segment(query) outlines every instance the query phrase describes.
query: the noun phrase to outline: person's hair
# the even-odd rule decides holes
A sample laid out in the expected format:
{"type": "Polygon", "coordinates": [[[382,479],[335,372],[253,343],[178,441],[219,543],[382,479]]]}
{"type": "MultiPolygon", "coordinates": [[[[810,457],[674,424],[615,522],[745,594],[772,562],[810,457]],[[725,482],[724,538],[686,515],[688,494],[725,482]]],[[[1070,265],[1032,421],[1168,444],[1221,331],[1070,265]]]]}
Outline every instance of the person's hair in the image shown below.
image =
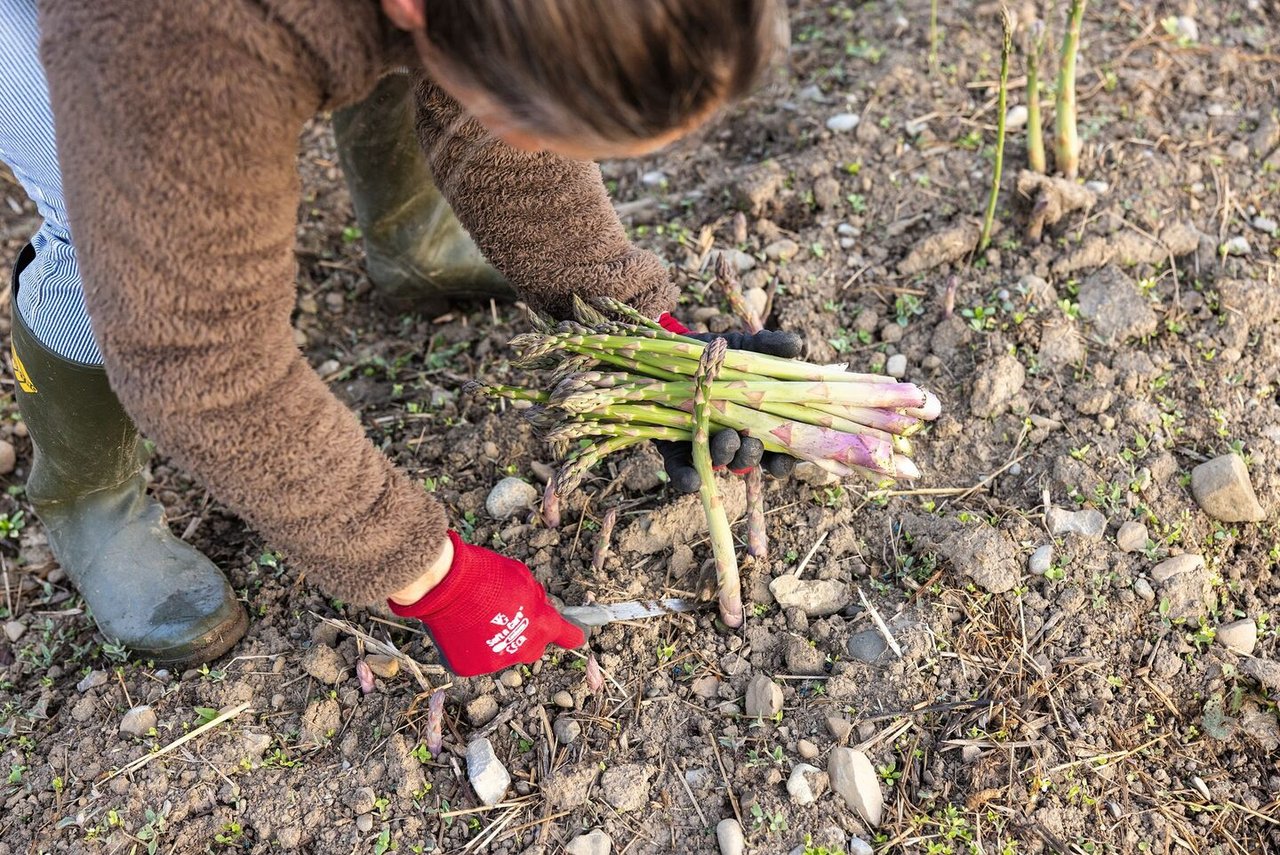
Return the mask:
{"type": "Polygon", "coordinates": [[[654,138],[704,117],[720,105],[746,94],[786,47],[786,18],[779,0],[425,0],[427,40],[459,81],[487,93],[528,130],[557,136],[590,137],[612,143],[654,138]]]}

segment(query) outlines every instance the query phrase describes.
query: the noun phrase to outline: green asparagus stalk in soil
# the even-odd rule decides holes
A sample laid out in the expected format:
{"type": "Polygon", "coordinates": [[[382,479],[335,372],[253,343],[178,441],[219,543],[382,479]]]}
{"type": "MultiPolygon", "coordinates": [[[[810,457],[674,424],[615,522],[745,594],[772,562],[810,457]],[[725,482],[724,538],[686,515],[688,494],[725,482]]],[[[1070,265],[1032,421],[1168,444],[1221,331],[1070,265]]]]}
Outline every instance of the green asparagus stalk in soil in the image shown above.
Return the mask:
{"type": "Polygon", "coordinates": [[[1083,16],[1087,0],[1071,0],[1066,28],[1061,48],[1060,64],[1055,107],[1055,159],[1057,171],[1067,178],[1075,178],[1078,173],[1081,146],[1077,125],[1076,86],[1076,63],[1083,16]]]}
{"type": "Polygon", "coordinates": [[[741,585],[731,529],[717,486],[709,449],[712,382],[724,359],[727,348],[724,339],[717,339],[708,345],[702,357],[701,369],[695,377],[692,397],[694,424],[692,443],[694,466],[700,478],[700,495],[708,523],[709,534],[716,568],[720,617],[726,626],[733,628],[741,625],[744,617],[741,595],[741,585]]]}
{"type": "Polygon", "coordinates": [[[977,250],[979,254],[983,253],[989,245],[1000,188],[1006,135],[1008,80],[1009,67],[1012,50],[1013,21],[1008,9],[1002,6],[1001,13],[1002,38],[997,103],[997,135],[991,188],[984,216],[977,250]]]}
{"type": "Polygon", "coordinates": [[[1046,160],[1043,133],[1040,97],[1040,83],[1039,79],[1040,61],[1045,41],[1046,30],[1042,21],[1037,20],[1032,22],[1028,30],[1026,47],[1027,59],[1027,134],[1028,166],[1033,171],[1042,174],[1046,172],[1046,160]]]}

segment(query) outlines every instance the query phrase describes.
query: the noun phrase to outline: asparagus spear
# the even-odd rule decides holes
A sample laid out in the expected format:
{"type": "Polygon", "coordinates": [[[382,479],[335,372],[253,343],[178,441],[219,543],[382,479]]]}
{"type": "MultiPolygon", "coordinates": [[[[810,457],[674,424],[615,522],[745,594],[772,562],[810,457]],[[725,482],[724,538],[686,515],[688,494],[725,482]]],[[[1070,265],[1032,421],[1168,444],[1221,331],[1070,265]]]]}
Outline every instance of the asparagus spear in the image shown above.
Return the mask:
{"type": "Polygon", "coordinates": [[[699,373],[695,376],[693,392],[693,462],[700,479],[700,494],[707,520],[717,574],[720,616],[727,627],[739,627],[744,617],[741,595],[741,586],[731,529],[718,491],[709,448],[712,381],[724,360],[727,349],[724,339],[715,339],[704,351],[699,373]]]}

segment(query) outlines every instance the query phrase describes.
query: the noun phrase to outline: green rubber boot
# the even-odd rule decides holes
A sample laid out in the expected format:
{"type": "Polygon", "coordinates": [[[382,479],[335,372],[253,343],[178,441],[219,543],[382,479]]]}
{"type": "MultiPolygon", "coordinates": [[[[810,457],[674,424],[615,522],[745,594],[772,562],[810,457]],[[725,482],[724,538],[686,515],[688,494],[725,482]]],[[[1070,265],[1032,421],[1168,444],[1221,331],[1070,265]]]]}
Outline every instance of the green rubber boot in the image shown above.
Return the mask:
{"type": "Polygon", "coordinates": [[[241,639],[247,627],[247,616],[221,572],[206,556],[171,534],[161,504],[147,496],[142,470],[146,455],[136,428],[109,386],[105,369],[60,357],[37,340],[17,310],[18,273],[35,257],[30,245],[22,250],[12,278],[12,355],[18,404],[34,447],[34,459],[25,490],[45,530],[55,557],[85,599],[102,634],[140,657],[168,666],[197,664],[219,657],[241,639]]]}
{"type": "Polygon", "coordinates": [[[437,312],[456,300],[490,298],[514,299],[515,293],[502,276],[487,263],[434,184],[414,131],[413,87],[407,74],[397,73],[384,76],[367,99],[334,113],[333,122],[339,157],[350,191],[356,216],[365,241],[367,271],[380,301],[396,311],[437,312]]]}

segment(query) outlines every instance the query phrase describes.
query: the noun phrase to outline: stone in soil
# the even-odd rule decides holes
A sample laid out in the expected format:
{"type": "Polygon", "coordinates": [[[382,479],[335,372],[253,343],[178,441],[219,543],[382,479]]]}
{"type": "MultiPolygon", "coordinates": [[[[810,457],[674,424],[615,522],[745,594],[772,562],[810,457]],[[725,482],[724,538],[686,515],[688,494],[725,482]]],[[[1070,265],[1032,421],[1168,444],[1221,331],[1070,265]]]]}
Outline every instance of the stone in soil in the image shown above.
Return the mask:
{"type": "Polygon", "coordinates": [[[389,680],[397,676],[400,668],[399,661],[393,657],[382,655],[368,655],[364,660],[373,674],[380,678],[389,680]]]}
{"type": "Polygon", "coordinates": [[[812,804],[821,794],[823,788],[817,776],[822,776],[822,771],[816,767],[806,763],[799,763],[793,769],[788,779],[786,786],[787,791],[793,803],[800,806],[812,804]],[[811,783],[810,779],[811,775],[815,780],[811,783]]]}
{"type": "Polygon", "coordinates": [[[523,678],[519,671],[514,669],[510,669],[502,673],[499,678],[500,683],[507,688],[519,688],[523,683],[523,678]]]}
{"type": "Polygon", "coordinates": [[[905,354],[895,354],[889,357],[886,363],[886,373],[892,377],[900,379],[906,374],[907,366],[907,358],[905,354]]]}
{"type": "Polygon", "coordinates": [[[981,366],[973,386],[970,398],[970,410],[974,417],[984,419],[1000,415],[1008,410],[1010,402],[1021,390],[1025,382],[1025,369],[1017,358],[1008,354],[1003,354],[981,366]]]}
{"type": "Polygon", "coordinates": [[[1148,531],[1145,524],[1131,520],[1122,524],[1117,533],[1117,547],[1123,552],[1130,553],[1140,551],[1145,548],[1148,538],[1148,531]]]}
{"type": "Polygon", "coordinates": [[[1251,655],[1256,647],[1258,636],[1257,624],[1251,619],[1242,619],[1219,626],[1216,631],[1215,640],[1227,647],[1247,655],[1251,655]]]}
{"type": "Polygon", "coordinates": [[[1154,590],[1148,581],[1145,578],[1139,577],[1134,580],[1132,587],[1135,593],[1144,600],[1152,603],[1155,599],[1155,594],[1154,590]]]}
{"type": "Polygon", "coordinates": [[[1022,560],[1015,546],[1003,532],[982,522],[977,525],[967,525],[938,544],[938,550],[952,565],[968,574],[979,587],[996,594],[1007,592],[1017,585],[1021,575],[1022,560]]]}
{"type": "Polygon", "coordinates": [[[1106,518],[1101,512],[1094,509],[1087,509],[1079,511],[1072,511],[1056,508],[1049,508],[1046,519],[1050,533],[1057,537],[1073,533],[1090,540],[1101,539],[1106,529],[1106,518]]]}
{"type": "Polygon", "coordinates": [[[538,492],[535,487],[522,479],[514,477],[506,477],[497,483],[488,494],[485,505],[488,513],[491,517],[501,520],[507,519],[519,513],[533,508],[538,499],[538,492]]]}
{"type": "Polygon", "coordinates": [[[368,787],[360,787],[352,791],[347,801],[347,806],[351,809],[354,814],[359,815],[370,813],[374,808],[376,804],[376,795],[372,788],[368,787]]]}
{"type": "Polygon", "coordinates": [[[838,476],[809,461],[800,461],[795,466],[793,473],[794,479],[802,483],[817,487],[827,486],[836,483],[840,480],[838,476]]]}
{"type": "Polygon", "coordinates": [[[587,802],[590,788],[599,772],[598,766],[589,762],[583,762],[575,765],[564,766],[554,771],[542,781],[541,788],[543,795],[555,810],[572,810],[580,807],[587,802]]]}
{"type": "Polygon", "coordinates": [[[605,799],[613,808],[620,812],[628,812],[644,808],[648,803],[648,799],[650,782],[655,773],[654,767],[642,764],[626,764],[606,769],[602,777],[602,788],[605,799]]]}
{"type": "Polygon", "coordinates": [[[691,685],[691,689],[694,694],[699,697],[708,700],[717,698],[719,693],[720,679],[711,673],[694,679],[691,685]]]}
{"type": "Polygon", "coordinates": [[[1248,658],[1241,661],[1240,669],[1244,674],[1257,680],[1261,686],[1271,692],[1280,692],[1280,663],[1260,658],[1248,658]]]}
{"type": "Polygon", "coordinates": [[[875,664],[881,660],[888,651],[888,646],[882,634],[877,629],[871,628],[859,632],[850,637],[846,645],[849,655],[856,660],[869,664],[875,664]]]}
{"type": "Polygon", "coordinates": [[[1158,318],[1151,304],[1132,279],[1116,266],[1109,265],[1092,273],[1081,283],[1079,293],[1079,308],[1081,317],[1091,322],[1095,335],[1107,344],[1120,343],[1132,338],[1140,338],[1154,333],[1158,326],[1158,318]]]}
{"type": "Polygon", "coordinates": [[[738,273],[745,273],[753,269],[758,263],[754,256],[746,252],[736,249],[716,249],[708,254],[704,269],[714,271],[720,257],[724,257],[738,273]]]}
{"type": "Polygon", "coordinates": [[[860,121],[860,115],[851,113],[839,113],[828,118],[825,124],[828,129],[837,133],[844,133],[854,130],[858,125],[860,121]]]}
{"type": "Polygon", "coordinates": [[[794,240],[784,238],[773,242],[764,247],[763,251],[767,259],[778,261],[787,261],[794,257],[799,251],[800,247],[794,240]]]}
{"type": "Polygon", "coordinates": [[[829,756],[827,769],[832,788],[842,797],[849,808],[855,811],[872,827],[880,825],[883,809],[883,798],[878,777],[870,760],[864,752],[845,747],[836,747],[829,756]]]}
{"type": "Polygon", "coordinates": [[[745,839],[743,831],[738,821],[732,817],[718,822],[716,829],[716,834],[720,855],[742,855],[745,851],[745,839]]]}
{"type": "Polygon", "coordinates": [[[360,833],[370,833],[373,827],[373,816],[366,814],[357,816],[355,826],[360,833]]]}
{"type": "Polygon", "coordinates": [[[84,693],[92,689],[100,687],[104,685],[108,682],[108,676],[107,672],[100,670],[93,670],[77,683],[76,687],[79,692],[84,693]]]}
{"type": "Polygon", "coordinates": [[[1008,109],[1006,116],[1006,128],[1010,130],[1020,128],[1026,125],[1028,118],[1028,108],[1024,105],[1016,105],[1008,109]]]}
{"type": "Polygon", "coordinates": [[[752,718],[761,717],[766,719],[771,718],[781,711],[783,704],[783,693],[781,687],[763,674],[757,674],[751,679],[746,690],[745,707],[745,712],[747,716],[752,718]]]}
{"type": "Polygon", "coordinates": [[[849,737],[852,731],[852,724],[846,719],[840,716],[827,716],[825,720],[828,730],[832,737],[839,743],[845,742],[849,737]]]}
{"type": "Polygon", "coordinates": [[[1251,247],[1247,239],[1242,235],[1238,235],[1230,238],[1222,244],[1220,251],[1225,255],[1236,256],[1243,256],[1248,255],[1251,251],[1251,247]]]}
{"type": "Polygon", "coordinates": [[[797,744],[797,752],[802,759],[809,760],[816,759],[819,755],[819,750],[813,742],[807,739],[800,739],[797,744]]]}
{"type": "Polygon", "coordinates": [[[300,728],[302,741],[311,745],[324,745],[339,728],[341,720],[341,711],[337,700],[327,697],[310,701],[304,711],[300,728]]]}
{"type": "Polygon", "coordinates": [[[485,805],[493,806],[502,800],[511,782],[510,774],[496,756],[491,741],[483,737],[472,740],[468,745],[466,751],[466,760],[469,781],[477,795],[485,805]]]}
{"type": "Polygon", "coordinates": [[[576,741],[581,733],[581,725],[575,720],[565,716],[558,717],[553,725],[553,732],[558,742],[563,745],[567,745],[576,741]]]}
{"type": "Polygon", "coordinates": [[[574,698],[568,691],[560,690],[555,693],[552,698],[552,702],[558,707],[565,709],[570,709],[574,708],[574,698]]]}
{"type": "Polygon", "coordinates": [[[0,475],[7,475],[13,472],[16,466],[16,450],[12,443],[6,440],[0,440],[0,475]]]}
{"type": "Polygon", "coordinates": [[[839,612],[854,601],[848,583],[836,580],[815,580],[799,579],[791,574],[785,574],[772,580],[769,584],[769,590],[783,609],[798,608],[810,617],[831,615],[839,612]]]}
{"type": "Polygon", "coordinates": [[[871,844],[859,837],[854,836],[850,839],[848,855],[874,855],[874,850],[871,844]]]}
{"type": "Polygon", "coordinates": [[[120,722],[119,731],[124,734],[136,737],[146,736],[150,730],[157,725],[157,715],[149,705],[141,705],[127,711],[120,722]]]}
{"type": "Polygon", "coordinates": [[[465,709],[467,717],[471,724],[478,727],[488,724],[497,714],[499,710],[499,705],[496,699],[491,695],[480,695],[465,704],[465,709]]]}
{"type": "Polygon", "coordinates": [[[3,627],[5,636],[10,643],[16,643],[26,633],[27,629],[26,625],[17,620],[9,620],[4,623],[3,627]]]}
{"type": "Polygon", "coordinates": [[[1052,544],[1044,544],[1036,549],[1029,558],[1027,563],[1028,571],[1033,574],[1042,576],[1046,574],[1052,565],[1054,549],[1052,544]]]}
{"type": "Polygon", "coordinates": [[[610,855],[613,843],[610,837],[601,829],[595,829],[588,833],[578,835],[569,842],[565,849],[566,855],[610,855]]]}
{"type": "Polygon", "coordinates": [[[1191,490],[1196,501],[1209,517],[1228,522],[1256,522],[1264,520],[1267,515],[1256,498],[1245,463],[1238,455],[1231,453],[1213,459],[1195,467],[1191,474],[1191,490]]]}
{"type": "Polygon", "coordinates": [[[1206,613],[1214,596],[1209,573],[1202,555],[1182,554],[1165,560],[1151,569],[1151,577],[1159,585],[1162,602],[1168,602],[1167,617],[1172,620],[1195,618],[1206,613]]]}
{"type": "Polygon", "coordinates": [[[335,649],[323,644],[313,644],[304,655],[302,665],[304,671],[322,683],[329,685],[335,685],[342,682],[346,674],[347,667],[344,659],[335,649]]]}
{"type": "Polygon", "coordinates": [[[788,673],[795,675],[814,676],[820,676],[826,674],[826,661],[825,654],[815,645],[803,638],[793,637],[787,641],[785,656],[785,661],[788,673]]]}

